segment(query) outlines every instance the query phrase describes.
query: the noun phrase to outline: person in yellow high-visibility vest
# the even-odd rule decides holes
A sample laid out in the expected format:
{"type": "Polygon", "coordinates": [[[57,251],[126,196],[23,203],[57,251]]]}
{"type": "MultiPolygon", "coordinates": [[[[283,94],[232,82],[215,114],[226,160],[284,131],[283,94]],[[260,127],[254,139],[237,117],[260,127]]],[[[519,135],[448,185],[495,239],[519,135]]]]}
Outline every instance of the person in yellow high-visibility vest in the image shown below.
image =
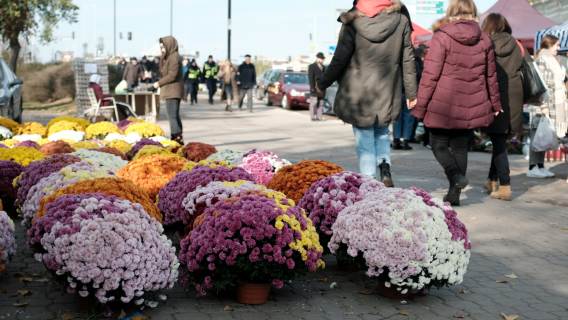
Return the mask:
{"type": "Polygon", "coordinates": [[[188,73],[187,78],[188,76],[189,86],[189,91],[188,89],[191,99],[191,105],[196,104],[198,103],[197,98],[199,86],[201,75],[201,70],[197,64],[197,63],[194,58],[191,62],[188,73]]]}
{"type": "Polygon", "coordinates": [[[219,72],[219,67],[215,61],[213,60],[213,56],[210,55],[207,62],[205,64],[203,70],[203,75],[206,82],[207,87],[209,95],[209,103],[213,105],[214,101],[213,98],[216,92],[217,88],[217,76],[219,72]]]}

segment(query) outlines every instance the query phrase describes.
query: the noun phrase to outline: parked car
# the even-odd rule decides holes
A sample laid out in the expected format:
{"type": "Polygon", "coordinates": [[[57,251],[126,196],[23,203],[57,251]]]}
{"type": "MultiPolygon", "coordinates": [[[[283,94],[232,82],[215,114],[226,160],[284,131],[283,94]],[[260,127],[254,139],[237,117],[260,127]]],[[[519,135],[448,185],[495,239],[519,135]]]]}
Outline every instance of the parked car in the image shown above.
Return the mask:
{"type": "Polygon", "coordinates": [[[17,78],[17,77],[12,71],[3,59],[0,59],[0,116],[10,118],[21,123],[23,102],[22,97],[22,89],[23,81],[17,78]]]}
{"type": "Polygon", "coordinates": [[[334,106],[336,96],[338,88],[338,83],[334,82],[326,91],[323,110],[324,114],[333,115],[335,115],[334,106]]]}
{"type": "Polygon", "coordinates": [[[308,74],[304,72],[286,71],[280,70],[274,70],[270,76],[267,91],[267,105],[279,105],[286,109],[291,109],[295,107],[309,108],[309,102],[310,92],[308,74]]]}
{"type": "Polygon", "coordinates": [[[267,87],[269,82],[270,76],[273,70],[267,70],[261,74],[257,81],[256,96],[258,100],[263,100],[267,93],[267,87]]]}

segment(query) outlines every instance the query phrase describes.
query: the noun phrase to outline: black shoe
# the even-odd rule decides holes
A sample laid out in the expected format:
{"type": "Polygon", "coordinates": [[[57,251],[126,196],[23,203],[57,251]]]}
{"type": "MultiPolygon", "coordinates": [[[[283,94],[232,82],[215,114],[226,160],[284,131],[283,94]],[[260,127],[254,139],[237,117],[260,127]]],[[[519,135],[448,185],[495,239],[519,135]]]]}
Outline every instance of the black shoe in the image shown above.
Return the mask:
{"type": "Polygon", "coordinates": [[[172,140],[179,143],[181,146],[185,146],[184,145],[183,135],[181,134],[171,135],[171,140],[172,140]]]}
{"type": "Polygon", "coordinates": [[[390,166],[384,159],[383,161],[379,166],[380,180],[386,187],[390,188],[394,187],[394,185],[391,174],[390,166]]]}
{"type": "Polygon", "coordinates": [[[461,191],[462,189],[466,188],[469,183],[468,179],[464,176],[460,174],[458,174],[452,178],[454,186],[461,191]]]}
{"type": "Polygon", "coordinates": [[[402,146],[402,150],[410,150],[414,149],[409,145],[409,142],[405,140],[402,146]]]}
{"type": "Polygon", "coordinates": [[[400,139],[394,139],[392,145],[392,149],[395,150],[401,150],[403,149],[400,139]]]}
{"type": "Polygon", "coordinates": [[[461,189],[458,188],[454,186],[449,188],[447,195],[443,197],[443,201],[449,203],[453,206],[460,206],[460,201],[461,189]]]}
{"type": "Polygon", "coordinates": [[[225,111],[230,112],[232,112],[233,111],[230,105],[227,105],[225,109],[225,111]]]}

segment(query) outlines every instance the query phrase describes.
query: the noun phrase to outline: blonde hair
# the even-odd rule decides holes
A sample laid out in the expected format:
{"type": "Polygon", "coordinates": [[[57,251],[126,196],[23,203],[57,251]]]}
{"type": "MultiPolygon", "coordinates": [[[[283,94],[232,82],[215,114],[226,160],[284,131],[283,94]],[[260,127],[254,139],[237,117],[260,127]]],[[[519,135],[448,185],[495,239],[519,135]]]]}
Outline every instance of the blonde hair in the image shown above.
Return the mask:
{"type": "Polygon", "coordinates": [[[478,20],[478,13],[476,3],[472,0],[451,0],[448,6],[446,13],[446,18],[453,20],[458,20],[462,19],[467,20],[478,20]]]}

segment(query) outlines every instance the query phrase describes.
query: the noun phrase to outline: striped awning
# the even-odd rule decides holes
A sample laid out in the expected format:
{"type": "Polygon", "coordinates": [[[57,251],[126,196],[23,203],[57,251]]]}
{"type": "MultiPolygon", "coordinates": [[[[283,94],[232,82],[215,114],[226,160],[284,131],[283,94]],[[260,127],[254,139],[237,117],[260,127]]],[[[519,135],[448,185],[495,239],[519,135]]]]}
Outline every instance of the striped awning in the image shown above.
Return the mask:
{"type": "Polygon", "coordinates": [[[560,44],[560,51],[568,51],[568,22],[561,25],[554,26],[537,32],[535,40],[535,48],[536,50],[540,49],[540,45],[542,38],[546,35],[553,35],[559,38],[560,44]]]}

